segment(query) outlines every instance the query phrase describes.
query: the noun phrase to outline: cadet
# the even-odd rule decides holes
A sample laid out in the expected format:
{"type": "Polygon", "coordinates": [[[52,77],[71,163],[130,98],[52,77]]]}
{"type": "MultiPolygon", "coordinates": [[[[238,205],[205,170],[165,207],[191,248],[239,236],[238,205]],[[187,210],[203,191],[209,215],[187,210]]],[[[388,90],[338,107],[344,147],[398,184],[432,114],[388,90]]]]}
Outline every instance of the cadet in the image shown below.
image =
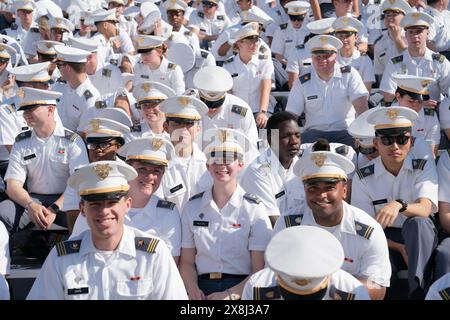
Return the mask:
{"type": "Polygon", "coordinates": [[[257,196],[261,201],[273,225],[280,214],[280,211],[286,211],[289,206],[298,207],[304,199],[303,193],[298,190],[301,186],[293,173],[294,164],[298,161],[300,149],[300,130],[295,115],[285,111],[281,111],[270,117],[267,124],[267,137],[270,147],[255,159],[247,168],[241,180],[241,186],[248,192],[257,196]],[[294,181],[292,185],[287,184],[290,180],[294,181]]]}
{"type": "Polygon", "coordinates": [[[39,40],[36,46],[37,48],[37,59],[39,63],[45,62],[49,62],[48,68],[48,72],[52,78],[52,79],[55,82],[62,76],[57,68],[56,62],[57,58],[57,54],[55,48],[56,45],[61,45],[61,43],[59,42],[48,40],[39,40]]]}
{"type": "Polygon", "coordinates": [[[165,39],[160,37],[154,36],[139,35],[136,39],[137,45],[137,53],[141,55],[140,60],[134,67],[135,83],[146,80],[159,82],[170,87],[178,94],[182,94],[185,90],[185,85],[183,73],[181,67],[167,60],[164,55],[167,51],[167,45],[164,43],[165,39]]]}
{"type": "Polygon", "coordinates": [[[443,276],[435,282],[433,284],[430,288],[426,296],[425,300],[444,300],[449,301],[450,299],[450,273],[447,273],[447,274],[443,276]]]}
{"type": "Polygon", "coordinates": [[[391,104],[410,108],[418,113],[418,118],[414,123],[412,134],[415,137],[421,137],[428,143],[431,148],[433,154],[437,156],[441,133],[439,120],[435,111],[437,105],[436,101],[430,99],[429,85],[433,83],[435,79],[410,75],[404,75],[400,74],[394,76],[397,86],[395,96],[397,103],[391,104]]]}
{"type": "Polygon", "coordinates": [[[40,37],[37,25],[33,22],[36,5],[33,0],[19,0],[14,2],[14,10],[17,14],[16,22],[13,22],[10,28],[4,30],[6,35],[11,37],[18,41],[20,45],[24,46],[26,36],[31,33],[34,35],[32,37],[34,41],[40,40],[40,37]]]}
{"type": "Polygon", "coordinates": [[[363,210],[376,219],[379,224],[384,228],[392,254],[396,254],[399,261],[394,260],[394,255],[390,258],[395,271],[400,270],[406,261],[408,272],[409,297],[423,299],[431,278],[431,265],[429,261],[436,246],[437,240],[433,223],[429,218],[430,214],[437,211],[438,197],[438,179],[433,159],[415,158],[410,152],[412,144],[412,131],[413,123],[418,117],[417,113],[409,108],[401,107],[381,108],[367,117],[367,121],[375,125],[375,136],[374,143],[379,152],[380,156],[370,162],[368,166],[359,169],[353,181],[352,205],[363,210]]]}
{"type": "Polygon", "coordinates": [[[84,50],[62,46],[54,46],[57,53],[57,62],[58,68],[65,82],[57,82],[52,89],[62,93],[62,97],[58,101],[58,112],[64,126],[73,131],[80,131],[80,119],[85,112],[90,108],[94,107],[95,102],[100,95],[98,91],[93,85],[86,72],[86,67],[87,57],[90,53],[84,50]]]}
{"type": "Polygon", "coordinates": [[[130,189],[128,182],[137,177],[137,171],[128,165],[112,161],[101,161],[81,167],[70,178],[69,185],[77,190],[81,197],[80,210],[86,218],[90,229],[71,240],[59,243],[52,249],[32,287],[27,299],[76,300],[84,299],[89,300],[101,299],[105,300],[132,299],[153,299],[158,300],[183,299],[187,298],[183,284],[175,264],[165,243],[156,237],[151,237],[146,233],[124,225],[125,216],[131,207],[131,199],[126,192],[130,189]]]}
{"type": "Polygon", "coordinates": [[[50,30],[50,40],[59,42],[64,43],[74,30],[74,26],[73,25],[70,21],[64,18],[57,18],[51,17],[48,22],[50,30]]]}
{"type": "Polygon", "coordinates": [[[302,142],[307,143],[314,142],[319,138],[325,138],[331,142],[338,142],[349,145],[354,145],[353,139],[347,132],[348,126],[357,115],[367,110],[368,92],[358,72],[350,66],[341,66],[336,63],[337,52],[342,46],[342,42],[333,36],[323,35],[317,35],[307,42],[306,47],[311,52],[313,68],[304,72],[294,84],[288,99],[286,110],[300,116],[304,111],[306,121],[304,130],[302,134],[302,142]]]}
{"type": "Polygon", "coordinates": [[[314,226],[294,226],[278,233],[270,241],[265,252],[266,268],[252,275],[245,285],[242,300],[312,300],[370,300],[368,292],[362,283],[341,268],[345,259],[343,247],[338,240],[330,232],[314,226]]]}
{"type": "Polygon", "coordinates": [[[132,40],[137,34],[137,22],[130,16],[125,16],[124,11],[129,1],[127,0],[107,0],[108,9],[115,9],[116,13],[116,16],[118,20],[118,26],[129,35],[132,40]]]}
{"type": "Polygon", "coordinates": [[[10,266],[9,243],[9,235],[3,223],[0,220],[0,300],[9,300],[10,296],[8,283],[6,280],[6,274],[9,274],[10,266]]]}
{"type": "Polygon", "coordinates": [[[427,44],[434,52],[439,52],[447,57],[447,59],[450,58],[450,38],[448,32],[450,29],[450,12],[448,9],[448,5],[445,1],[437,0],[427,0],[427,6],[424,11],[426,13],[433,17],[434,22],[430,25],[429,36],[430,40],[427,44]]]}
{"type": "Polygon", "coordinates": [[[440,101],[440,94],[446,94],[450,87],[450,62],[441,54],[435,53],[426,47],[428,34],[429,25],[433,23],[433,18],[425,13],[419,12],[413,12],[407,14],[401,22],[401,27],[405,30],[408,47],[400,55],[393,58],[387,63],[380,86],[380,90],[383,91],[385,101],[390,102],[393,100],[397,84],[394,78],[395,74],[407,74],[432,78],[436,80],[430,87],[430,96],[432,100],[440,101]]]}
{"type": "Polygon", "coordinates": [[[63,202],[63,193],[66,187],[66,183],[69,176],[77,167],[88,162],[86,151],[83,141],[74,133],[64,128],[59,121],[55,120],[56,99],[62,95],[58,92],[29,88],[20,88],[17,94],[20,98],[19,111],[24,110],[23,115],[27,123],[32,129],[21,133],[17,136],[11,152],[9,165],[5,177],[7,184],[6,192],[11,200],[6,200],[0,204],[0,215],[10,234],[31,224],[41,229],[48,229],[54,222],[59,225],[66,226],[66,217],[60,212],[63,202]],[[26,190],[23,184],[27,181],[26,190]]]}
{"type": "Polygon", "coordinates": [[[243,100],[248,103],[255,117],[257,128],[265,128],[269,116],[268,112],[272,113],[275,104],[270,101],[270,93],[272,86],[272,80],[274,77],[274,68],[273,63],[269,55],[260,53],[260,48],[259,25],[255,22],[250,22],[231,35],[231,39],[229,40],[237,54],[231,58],[224,64],[224,68],[230,73],[233,79],[233,84],[232,93],[243,100]]]}
{"type": "Polygon", "coordinates": [[[337,60],[338,64],[350,66],[356,69],[359,73],[368,91],[370,92],[372,85],[375,79],[372,61],[370,59],[366,54],[361,54],[356,45],[356,43],[359,38],[360,32],[363,30],[364,26],[361,22],[354,18],[350,17],[338,17],[333,24],[333,27],[335,31],[336,37],[342,41],[343,46],[338,53],[337,60]]]}
{"type": "Polygon", "coordinates": [[[170,139],[169,134],[164,130],[165,114],[159,109],[159,104],[168,98],[175,96],[175,92],[169,87],[158,82],[150,81],[142,81],[135,85],[133,90],[133,94],[136,99],[136,108],[140,110],[141,118],[139,125],[135,126],[132,133],[133,137],[138,138],[146,136],[152,136],[170,139]]]}
{"type": "Polygon", "coordinates": [[[176,203],[181,212],[188,199],[211,185],[212,181],[209,175],[206,171],[206,159],[205,155],[195,141],[201,132],[200,120],[205,116],[208,111],[207,107],[203,102],[196,98],[191,96],[176,96],[165,100],[159,106],[160,110],[165,113],[166,119],[164,126],[165,130],[169,133],[171,140],[175,148],[175,153],[176,157],[171,166],[170,170],[173,177],[173,185],[168,183],[164,193],[166,198],[176,203]],[[177,176],[181,176],[182,180],[180,182],[177,176]]]}
{"type": "Polygon", "coordinates": [[[255,121],[250,108],[246,102],[234,95],[229,93],[233,85],[233,81],[229,72],[220,67],[214,66],[209,66],[201,69],[196,73],[193,80],[195,88],[199,90],[199,99],[204,102],[209,109],[207,115],[202,118],[202,128],[204,133],[211,128],[223,127],[235,129],[245,132],[250,141],[254,143],[256,148],[256,143],[259,139],[255,121]]]}
{"type": "MultiPolygon", "coordinates": [[[[353,275],[366,286],[372,299],[383,299],[387,288],[390,284],[391,269],[386,238],[380,225],[366,213],[344,201],[347,196],[347,183],[348,175],[354,171],[354,164],[345,157],[337,153],[326,151],[316,151],[304,156],[294,165],[294,173],[303,181],[306,204],[289,212],[282,212],[282,216],[278,219],[274,229],[274,233],[286,228],[297,225],[311,225],[320,227],[330,232],[339,239],[344,249],[345,259],[342,269],[353,275]]],[[[353,190],[357,188],[353,185],[353,190]]]]}
{"type": "Polygon", "coordinates": [[[99,92],[101,96],[115,93],[117,89],[123,87],[123,78],[120,69],[115,65],[104,61],[103,57],[99,56],[98,51],[98,42],[91,39],[87,39],[73,38],[73,37],[68,40],[69,46],[79,49],[84,50],[91,53],[86,58],[87,61],[86,66],[86,72],[93,85],[99,92]]]}
{"type": "Polygon", "coordinates": [[[285,4],[285,8],[288,8],[287,13],[289,17],[289,21],[287,24],[283,24],[275,31],[271,45],[271,51],[275,54],[275,58],[284,65],[286,65],[288,56],[293,48],[304,45],[305,39],[309,32],[306,27],[303,26],[303,22],[307,15],[310,6],[308,2],[302,1],[291,1],[285,4]]]}
{"type": "Polygon", "coordinates": [[[269,218],[257,196],[245,192],[239,185],[237,179],[238,172],[243,168],[244,164],[243,160],[246,137],[238,131],[224,128],[215,130],[214,141],[204,149],[208,159],[208,170],[214,181],[214,186],[192,197],[185,207],[182,214],[182,246],[180,264],[180,271],[190,299],[195,300],[210,300],[239,299],[248,276],[264,267],[264,252],[271,236],[271,228],[269,218]]]}

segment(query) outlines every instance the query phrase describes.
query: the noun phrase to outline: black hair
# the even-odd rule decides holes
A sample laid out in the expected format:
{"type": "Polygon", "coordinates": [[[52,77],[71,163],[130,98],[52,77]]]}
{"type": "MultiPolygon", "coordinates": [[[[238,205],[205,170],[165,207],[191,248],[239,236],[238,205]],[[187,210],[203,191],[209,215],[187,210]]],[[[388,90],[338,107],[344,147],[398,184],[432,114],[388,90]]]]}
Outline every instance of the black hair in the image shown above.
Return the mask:
{"type": "Polygon", "coordinates": [[[267,130],[267,135],[268,139],[270,139],[272,130],[275,130],[280,128],[280,124],[286,121],[292,121],[296,123],[297,123],[297,116],[292,113],[286,111],[282,111],[280,112],[274,113],[268,120],[266,128],[267,130]]]}
{"type": "Polygon", "coordinates": [[[328,140],[324,138],[318,138],[312,147],[312,151],[330,151],[330,145],[328,140]]]}

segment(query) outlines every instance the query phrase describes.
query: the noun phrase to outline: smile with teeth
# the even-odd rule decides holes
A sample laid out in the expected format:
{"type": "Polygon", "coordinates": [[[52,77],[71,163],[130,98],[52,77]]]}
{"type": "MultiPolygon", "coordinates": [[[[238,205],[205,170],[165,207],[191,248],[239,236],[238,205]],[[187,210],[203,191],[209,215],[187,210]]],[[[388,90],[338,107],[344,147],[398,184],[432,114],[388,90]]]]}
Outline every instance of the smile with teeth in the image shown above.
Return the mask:
{"type": "Polygon", "coordinates": [[[323,200],[321,201],[316,201],[315,203],[318,205],[326,205],[332,203],[328,200],[323,200]]]}

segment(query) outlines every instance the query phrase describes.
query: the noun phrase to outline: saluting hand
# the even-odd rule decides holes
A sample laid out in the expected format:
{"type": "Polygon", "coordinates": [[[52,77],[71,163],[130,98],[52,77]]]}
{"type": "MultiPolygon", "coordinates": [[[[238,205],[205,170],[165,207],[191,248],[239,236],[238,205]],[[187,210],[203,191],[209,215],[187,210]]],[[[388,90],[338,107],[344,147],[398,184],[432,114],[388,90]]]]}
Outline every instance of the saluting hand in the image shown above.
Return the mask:
{"type": "Polygon", "coordinates": [[[389,226],[393,225],[393,224],[399,213],[399,210],[403,207],[400,203],[396,201],[392,201],[379,210],[375,216],[375,220],[379,222],[382,225],[383,229],[389,226]]]}

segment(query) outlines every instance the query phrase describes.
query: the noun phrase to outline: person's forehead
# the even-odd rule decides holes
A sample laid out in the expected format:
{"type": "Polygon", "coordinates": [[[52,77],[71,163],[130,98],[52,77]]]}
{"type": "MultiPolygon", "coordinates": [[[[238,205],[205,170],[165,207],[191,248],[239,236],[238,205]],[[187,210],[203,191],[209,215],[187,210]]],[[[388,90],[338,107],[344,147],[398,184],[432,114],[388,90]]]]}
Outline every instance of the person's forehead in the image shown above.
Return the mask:
{"type": "Polygon", "coordinates": [[[300,128],[296,122],[292,120],[287,120],[285,121],[284,121],[279,124],[279,129],[280,135],[293,134],[299,133],[300,132],[300,128]]]}
{"type": "Polygon", "coordinates": [[[328,181],[315,181],[313,182],[305,184],[308,186],[306,187],[320,187],[337,186],[341,181],[334,181],[336,182],[328,181]]]}

